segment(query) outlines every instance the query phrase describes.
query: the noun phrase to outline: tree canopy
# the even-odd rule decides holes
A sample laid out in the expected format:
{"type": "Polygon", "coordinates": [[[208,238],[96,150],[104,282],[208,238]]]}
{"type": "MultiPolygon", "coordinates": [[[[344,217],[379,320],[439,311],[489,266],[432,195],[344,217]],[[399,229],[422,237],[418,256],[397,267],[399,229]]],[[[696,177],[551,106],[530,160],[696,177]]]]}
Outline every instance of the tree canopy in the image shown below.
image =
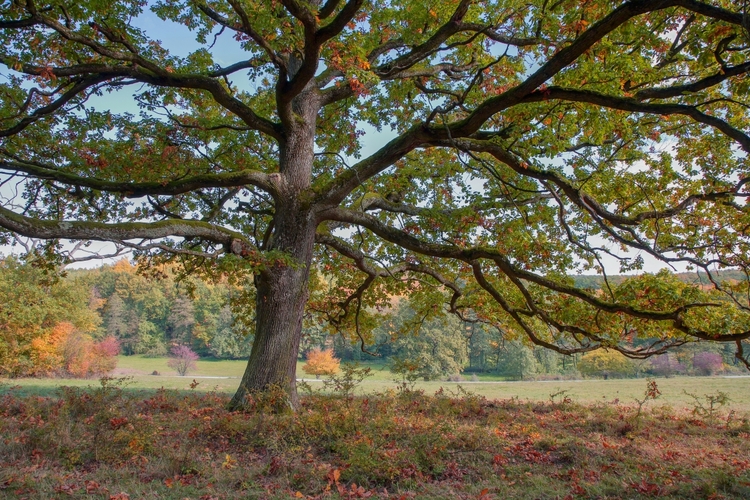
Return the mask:
{"type": "Polygon", "coordinates": [[[410,295],[426,317],[448,311],[501,328],[509,338],[524,336],[536,344],[565,353],[587,352],[603,346],[638,359],[694,339],[736,343],[738,358],[749,364],[742,342],[750,336],[747,281],[690,288],[666,273],[642,275],[596,292],[575,286],[572,275],[583,272],[607,273],[608,262],[619,262],[619,271],[641,271],[645,257],[674,266],[687,265],[711,277],[715,268],[730,267],[746,272],[748,263],[747,155],[749,151],[750,38],[747,13],[738,2],[726,0],[459,0],[440,2],[352,0],[71,1],[12,0],[0,6],[0,138],[1,222],[8,242],[18,235],[55,242],[60,239],[109,241],[147,255],[170,255],[203,269],[253,280],[256,290],[255,339],[247,370],[233,404],[240,407],[246,391],[285,383],[295,404],[294,369],[306,307],[365,344],[377,308],[387,308],[393,295],[410,295]],[[168,30],[180,30],[200,47],[183,56],[161,43],[156,15],[168,30]],[[112,102],[132,93],[140,112],[115,112],[112,102]],[[326,287],[310,275],[326,275],[326,287]]]}

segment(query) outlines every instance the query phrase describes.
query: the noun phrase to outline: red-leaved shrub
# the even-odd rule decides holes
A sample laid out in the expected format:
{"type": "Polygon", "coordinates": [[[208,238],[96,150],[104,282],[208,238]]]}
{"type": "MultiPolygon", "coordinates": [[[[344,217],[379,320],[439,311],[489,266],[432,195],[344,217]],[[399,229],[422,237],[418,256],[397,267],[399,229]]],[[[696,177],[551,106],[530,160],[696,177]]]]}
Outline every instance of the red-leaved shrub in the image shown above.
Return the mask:
{"type": "Polygon", "coordinates": [[[181,377],[188,373],[188,371],[195,370],[197,367],[196,361],[200,358],[190,347],[183,345],[174,345],[170,351],[170,359],[167,364],[171,368],[175,369],[181,377]]]}
{"type": "Polygon", "coordinates": [[[693,359],[693,368],[699,373],[705,375],[712,375],[719,372],[723,367],[723,360],[721,354],[710,352],[696,353],[693,359]]]}

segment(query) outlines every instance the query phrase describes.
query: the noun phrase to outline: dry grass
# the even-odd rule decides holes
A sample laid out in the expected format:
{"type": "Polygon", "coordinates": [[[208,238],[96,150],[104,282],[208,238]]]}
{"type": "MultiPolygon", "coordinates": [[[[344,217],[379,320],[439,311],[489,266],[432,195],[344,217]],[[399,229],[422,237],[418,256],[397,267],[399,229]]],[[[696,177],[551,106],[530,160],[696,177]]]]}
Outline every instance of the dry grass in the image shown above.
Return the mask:
{"type": "Polygon", "coordinates": [[[750,422],[724,408],[703,419],[650,400],[640,417],[633,405],[610,402],[584,405],[566,400],[564,393],[547,402],[526,402],[515,399],[492,400],[463,391],[426,396],[422,391],[393,391],[365,397],[315,393],[303,398],[303,407],[295,414],[268,414],[283,395],[277,392],[257,394],[244,414],[224,410],[228,395],[193,391],[123,391],[119,380],[108,380],[95,389],[66,388],[53,397],[21,396],[6,388],[0,404],[0,497],[38,499],[71,497],[100,498],[228,499],[233,498],[498,498],[709,498],[750,498],[750,422]]]}

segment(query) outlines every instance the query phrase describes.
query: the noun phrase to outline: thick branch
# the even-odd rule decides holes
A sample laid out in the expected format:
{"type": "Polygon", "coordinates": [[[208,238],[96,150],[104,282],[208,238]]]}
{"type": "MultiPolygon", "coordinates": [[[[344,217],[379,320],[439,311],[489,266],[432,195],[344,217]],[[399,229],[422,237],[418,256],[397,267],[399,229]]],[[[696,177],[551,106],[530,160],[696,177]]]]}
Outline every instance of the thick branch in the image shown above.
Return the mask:
{"type": "Polygon", "coordinates": [[[252,246],[240,233],[204,222],[187,220],[174,220],[151,222],[106,223],[71,221],[44,221],[17,214],[0,206],[0,226],[6,229],[30,238],[109,241],[118,242],[134,239],[152,240],[173,237],[199,238],[224,245],[226,251],[232,251],[236,248],[244,248],[252,246]]]}
{"type": "MultiPolygon", "coordinates": [[[[318,30],[316,34],[316,40],[318,44],[322,44],[341,33],[346,26],[354,17],[359,9],[363,4],[365,0],[349,0],[343,8],[331,22],[318,30]]],[[[325,10],[325,6],[321,13],[323,14],[325,10]]],[[[334,3],[332,0],[329,3],[334,3]]],[[[323,16],[323,18],[328,16],[323,16]]]]}
{"type": "Polygon", "coordinates": [[[686,210],[699,201],[725,202],[739,195],[741,188],[747,184],[750,180],[741,179],[731,190],[692,194],[670,208],[658,211],[645,211],[629,216],[622,215],[612,212],[602,205],[594,198],[572,183],[560,173],[553,170],[541,170],[524,163],[514,155],[502,147],[490,141],[483,141],[471,139],[459,139],[451,141],[438,141],[433,144],[445,147],[454,147],[464,151],[483,152],[488,153],[520,175],[545,182],[550,182],[559,188],[571,202],[580,208],[618,226],[635,226],[646,220],[665,219],[672,217],[686,210]]]}
{"type": "MultiPolygon", "coordinates": [[[[34,75],[50,74],[56,77],[64,77],[84,75],[92,75],[85,82],[94,81],[101,82],[109,79],[113,80],[119,77],[125,77],[155,86],[204,90],[210,93],[215,101],[244,121],[247,125],[278,140],[283,138],[281,127],[275,123],[256,114],[253,109],[240,100],[236,98],[225,88],[219,80],[210,76],[197,74],[181,74],[172,72],[159,68],[154,69],[152,63],[148,69],[139,62],[127,57],[115,57],[111,55],[103,54],[114,59],[129,61],[137,64],[125,65],[117,65],[85,64],[66,67],[53,67],[49,68],[27,64],[22,66],[21,71],[27,74],[34,75]]],[[[75,87],[78,95],[93,84],[83,86],[82,82],[75,87]]],[[[78,40],[85,38],[77,35],[73,41],[84,43],[78,40]]],[[[71,94],[66,100],[72,99],[75,94],[71,94]]]]}
{"type": "MultiPolygon", "coordinates": [[[[523,101],[539,87],[587,51],[602,38],[633,18],[645,13],[685,4],[697,9],[701,4],[684,0],[633,0],[623,4],[585,31],[573,42],[559,51],[523,82],[500,95],[486,100],[465,119],[451,124],[427,127],[413,127],[389,143],[369,158],[361,161],[319,192],[331,203],[338,204],[352,191],[364,182],[427,141],[465,137],[472,135],[492,116],[523,101]]],[[[390,63],[379,70],[382,77],[408,67],[414,58],[418,61],[458,29],[459,23],[451,21],[443,27],[424,45],[390,63]]],[[[729,130],[727,124],[697,111],[680,108],[671,112],[681,112],[710,125],[719,127],[730,136],[741,138],[735,129],[729,130]]],[[[462,1],[452,19],[459,20],[465,13],[468,3],[462,1]]],[[[540,99],[545,96],[540,92],[536,92],[540,99]]]]}
{"type": "Polygon", "coordinates": [[[393,75],[400,73],[426,58],[442,45],[445,41],[453,35],[461,31],[461,22],[467,13],[472,0],[461,0],[450,20],[438,29],[427,41],[411,50],[411,51],[395,59],[377,67],[374,71],[380,78],[385,79],[393,78],[393,75]]]}
{"type": "Polygon", "coordinates": [[[247,185],[254,185],[276,196],[277,190],[267,174],[261,172],[248,170],[243,171],[212,174],[199,174],[172,181],[164,182],[159,181],[136,183],[129,181],[108,181],[86,176],[77,175],[53,168],[19,161],[0,161],[0,170],[5,170],[30,174],[36,178],[53,180],[67,185],[84,187],[106,192],[123,194],[128,197],[140,197],[150,195],[175,195],[192,191],[201,188],[233,187],[247,185]]]}
{"type": "Polygon", "coordinates": [[[480,247],[466,248],[449,245],[443,245],[425,241],[403,231],[389,226],[376,218],[361,212],[337,208],[326,211],[323,215],[325,219],[354,224],[368,229],[381,238],[408,250],[424,255],[441,258],[455,259],[469,263],[482,259],[492,260],[505,275],[539,285],[550,290],[582,300],[600,310],[611,313],[624,313],[630,316],[655,321],[670,321],[675,328],[697,338],[714,341],[727,342],[750,338],[750,331],[727,334],[714,334],[702,331],[685,324],[683,316],[688,309],[699,307],[720,307],[720,304],[706,303],[685,305],[666,312],[645,310],[625,304],[611,303],[578,288],[557,282],[514,266],[504,255],[492,248],[480,247]]]}
{"type": "Polygon", "coordinates": [[[635,98],[639,100],[656,99],[663,99],[680,96],[686,94],[698,92],[715,86],[732,77],[741,75],[750,72],[750,62],[723,69],[721,72],[688,84],[662,88],[648,89],[640,91],[635,94],[635,98]]]}
{"type": "Polygon", "coordinates": [[[76,83],[59,98],[47,105],[37,109],[30,115],[23,118],[16,124],[6,129],[0,129],[0,137],[7,137],[18,133],[41,118],[51,115],[79,95],[83,93],[88,89],[97,85],[107,80],[108,76],[94,75],[76,83]]]}
{"type": "MultiPolygon", "coordinates": [[[[425,265],[416,263],[401,263],[389,268],[378,268],[371,265],[367,262],[367,256],[362,252],[346,242],[328,233],[318,232],[316,236],[316,243],[323,244],[335,250],[342,255],[352,260],[359,269],[369,276],[368,286],[377,278],[395,278],[398,274],[409,273],[429,275],[439,283],[452,291],[450,302],[451,312],[457,312],[456,302],[462,293],[457,284],[447,278],[437,271],[425,265]]],[[[347,306],[355,296],[354,294],[342,304],[342,311],[345,316],[347,306]]]]}
{"type": "Polygon", "coordinates": [[[641,113],[664,115],[682,115],[687,116],[700,123],[708,125],[717,129],[740,144],[746,152],[750,153],[750,136],[720,119],[702,112],[697,107],[679,104],[659,104],[643,103],[631,98],[622,98],[585,90],[578,90],[555,87],[549,87],[543,91],[535,91],[523,99],[523,102],[538,102],[548,100],[561,100],[594,104],[606,108],[641,113]]]}

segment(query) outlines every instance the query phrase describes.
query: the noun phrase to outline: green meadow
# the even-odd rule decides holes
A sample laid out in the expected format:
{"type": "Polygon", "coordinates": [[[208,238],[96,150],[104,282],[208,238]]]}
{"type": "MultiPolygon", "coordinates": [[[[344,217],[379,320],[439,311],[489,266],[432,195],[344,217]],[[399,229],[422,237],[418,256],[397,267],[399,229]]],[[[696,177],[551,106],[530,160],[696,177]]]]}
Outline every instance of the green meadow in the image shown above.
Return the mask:
{"type": "MultiPolygon", "coordinates": [[[[646,379],[594,379],[538,381],[512,381],[480,374],[475,381],[468,374],[462,382],[436,381],[415,381],[413,389],[422,390],[427,394],[433,394],[441,388],[455,391],[457,386],[488,399],[517,399],[523,401],[546,401],[567,398],[574,402],[587,403],[634,404],[636,399],[642,399],[646,385],[646,379]]],[[[246,363],[241,360],[199,360],[195,371],[181,378],[167,366],[167,358],[154,358],[137,356],[119,356],[117,369],[111,375],[116,378],[127,377],[126,387],[135,390],[154,390],[160,388],[182,390],[189,390],[193,381],[198,383],[194,390],[205,392],[233,393],[237,388],[246,363]]],[[[750,413],[750,377],[676,377],[655,379],[661,394],[656,404],[691,410],[697,403],[690,394],[697,396],[702,403],[706,403],[706,397],[724,393],[731,399],[725,408],[741,413],[750,413]]],[[[15,386],[20,394],[51,395],[58,386],[99,386],[99,381],[94,379],[87,380],[55,378],[26,378],[22,379],[1,379],[6,388],[15,386]]],[[[358,390],[361,394],[381,393],[396,389],[401,382],[383,363],[369,362],[360,365],[371,369],[370,376],[361,383],[358,390]]],[[[296,372],[314,392],[324,390],[322,381],[304,373],[301,361],[296,372]]]]}

